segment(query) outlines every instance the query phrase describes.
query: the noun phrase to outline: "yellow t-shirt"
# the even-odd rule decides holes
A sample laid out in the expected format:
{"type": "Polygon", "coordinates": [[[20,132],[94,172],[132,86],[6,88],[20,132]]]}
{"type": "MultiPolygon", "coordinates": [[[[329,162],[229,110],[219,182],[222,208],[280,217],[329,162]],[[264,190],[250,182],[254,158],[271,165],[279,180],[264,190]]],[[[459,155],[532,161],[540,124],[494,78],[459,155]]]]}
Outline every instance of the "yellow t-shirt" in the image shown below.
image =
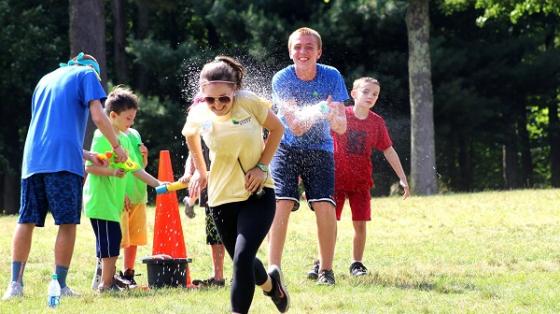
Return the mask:
{"type": "MultiPolygon", "coordinates": [[[[200,134],[209,149],[211,163],[208,181],[208,204],[212,207],[234,202],[245,201],[250,197],[250,193],[245,189],[245,172],[255,167],[260,159],[264,146],[262,125],[266,120],[271,103],[249,91],[239,90],[235,96],[231,111],[225,116],[216,116],[205,103],[194,105],[190,110],[182,132],[184,136],[200,134]]],[[[274,184],[270,175],[263,186],[273,188],[274,184]]]]}

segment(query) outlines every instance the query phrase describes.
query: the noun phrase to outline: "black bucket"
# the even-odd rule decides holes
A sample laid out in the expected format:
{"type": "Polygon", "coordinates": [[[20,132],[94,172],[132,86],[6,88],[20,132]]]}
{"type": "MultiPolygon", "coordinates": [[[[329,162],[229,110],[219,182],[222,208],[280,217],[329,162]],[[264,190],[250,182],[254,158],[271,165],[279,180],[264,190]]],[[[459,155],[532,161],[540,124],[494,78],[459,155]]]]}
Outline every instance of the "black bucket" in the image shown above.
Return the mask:
{"type": "Polygon", "coordinates": [[[188,269],[188,264],[192,260],[189,258],[176,258],[164,259],[156,257],[147,257],[142,260],[143,263],[147,264],[148,280],[148,284],[150,288],[175,287],[186,287],[186,277],[188,269]]]}

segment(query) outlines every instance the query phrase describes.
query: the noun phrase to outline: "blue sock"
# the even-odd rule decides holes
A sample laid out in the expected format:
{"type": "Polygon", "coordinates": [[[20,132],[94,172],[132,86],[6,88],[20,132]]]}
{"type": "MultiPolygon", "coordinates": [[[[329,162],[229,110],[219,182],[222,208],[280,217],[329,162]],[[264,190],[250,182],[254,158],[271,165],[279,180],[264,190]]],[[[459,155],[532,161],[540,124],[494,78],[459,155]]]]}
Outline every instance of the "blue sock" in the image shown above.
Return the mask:
{"type": "Polygon", "coordinates": [[[65,288],[67,286],[66,283],[66,278],[68,271],[68,269],[69,268],[58,265],[56,265],[56,271],[55,271],[57,275],[59,283],[61,288],[65,288]]]}
{"type": "Polygon", "coordinates": [[[12,279],[10,280],[18,282],[23,286],[23,280],[22,280],[24,268],[25,268],[25,262],[13,261],[12,262],[12,269],[11,267],[12,273],[12,279]]]}

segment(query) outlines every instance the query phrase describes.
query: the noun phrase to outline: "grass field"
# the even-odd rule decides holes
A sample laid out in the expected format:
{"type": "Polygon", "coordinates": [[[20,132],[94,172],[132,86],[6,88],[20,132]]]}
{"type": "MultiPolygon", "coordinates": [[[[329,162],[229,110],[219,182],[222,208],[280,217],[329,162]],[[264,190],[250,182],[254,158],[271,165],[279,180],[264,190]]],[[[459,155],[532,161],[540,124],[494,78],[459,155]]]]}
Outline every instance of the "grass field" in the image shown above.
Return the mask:
{"type": "MultiPolygon", "coordinates": [[[[292,217],[284,257],[283,268],[292,300],[291,313],[560,313],[560,189],[446,195],[430,197],[413,197],[405,201],[397,197],[373,199],[373,219],[368,225],[368,240],[364,261],[371,271],[370,275],[358,280],[347,275],[351,256],[352,227],[348,209],[339,225],[335,263],[336,287],[320,287],[304,278],[316,253],[316,229],[313,215],[304,204],[292,217]]],[[[82,293],[82,297],[63,299],[57,313],[225,313],[229,312],[229,287],[225,289],[196,291],[180,289],[163,289],[152,291],[134,291],[115,296],[106,295],[100,296],[89,289],[94,265],[94,237],[88,221],[83,218],[68,279],[69,285],[82,293]]],[[[25,295],[23,299],[0,303],[0,313],[33,313],[52,312],[46,308],[46,292],[53,261],[53,247],[56,230],[50,217],[46,227],[35,231],[31,254],[24,277],[25,295]]],[[[191,273],[193,278],[207,278],[211,271],[209,248],[205,245],[203,209],[197,208],[197,216],[190,221],[181,215],[189,256],[193,258],[191,273]]],[[[16,216],[0,217],[0,282],[2,290],[7,285],[10,273],[11,237],[16,221],[16,216]]],[[[256,288],[251,313],[276,313],[273,303],[256,288]]],[[[146,283],[146,266],[138,263],[139,283],[146,283]]],[[[139,257],[150,255],[150,246],[139,249],[139,257]]],[[[226,257],[226,276],[230,278],[231,262],[226,257]]],[[[259,256],[266,261],[266,245],[262,245],[259,256]]],[[[150,209],[149,216],[153,223],[154,211],[150,209]]]]}

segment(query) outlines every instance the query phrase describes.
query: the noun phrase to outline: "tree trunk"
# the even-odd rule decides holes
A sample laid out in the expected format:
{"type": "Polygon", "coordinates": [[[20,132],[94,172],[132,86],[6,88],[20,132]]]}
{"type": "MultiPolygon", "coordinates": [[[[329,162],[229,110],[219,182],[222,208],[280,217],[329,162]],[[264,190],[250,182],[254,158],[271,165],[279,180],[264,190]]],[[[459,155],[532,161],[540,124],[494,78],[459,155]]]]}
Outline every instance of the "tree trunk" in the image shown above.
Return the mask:
{"type": "Polygon", "coordinates": [[[408,65],[411,113],[411,186],[414,194],[429,195],[437,193],[437,185],[435,171],[435,147],[433,113],[433,94],[431,76],[431,62],[429,41],[430,35],[429,0],[410,0],[406,15],[406,22],[408,35],[409,55],[408,65]]]}
{"type": "MultiPolygon", "coordinates": [[[[69,5],[70,24],[69,29],[70,44],[71,56],[76,56],[80,51],[94,56],[97,60],[101,69],[102,84],[105,86],[107,78],[105,35],[105,23],[103,5],[103,0],[70,0],[69,5]]],[[[84,148],[89,149],[91,145],[92,138],[95,127],[90,118],[84,140],[84,148]]]]}
{"type": "Polygon", "coordinates": [[[124,0],[112,0],[112,7],[114,23],[114,30],[113,34],[114,46],[114,64],[117,84],[128,83],[129,79],[128,72],[126,53],[125,49],[126,45],[126,21],[124,4],[124,0]]]}
{"type": "Polygon", "coordinates": [[[549,138],[550,152],[551,174],[551,183],[553,187],[560,187],[560,123],[558,113],[558,102],[556,99],[552,99],[549,103],[548,107],[549,117],[549,138]]]}
{"type": "Polygon", "coordinates": [[[518,113],[517,132],[519,139],[520,143],[521,161],[521,182],[520,182],[523,187],[532,187],[533,181],[532,177],[533,171],[533,166],[531,152],[530,141],[528,132],[527,127],[527,111],[523,105],[521,112],[518,113]]]}

